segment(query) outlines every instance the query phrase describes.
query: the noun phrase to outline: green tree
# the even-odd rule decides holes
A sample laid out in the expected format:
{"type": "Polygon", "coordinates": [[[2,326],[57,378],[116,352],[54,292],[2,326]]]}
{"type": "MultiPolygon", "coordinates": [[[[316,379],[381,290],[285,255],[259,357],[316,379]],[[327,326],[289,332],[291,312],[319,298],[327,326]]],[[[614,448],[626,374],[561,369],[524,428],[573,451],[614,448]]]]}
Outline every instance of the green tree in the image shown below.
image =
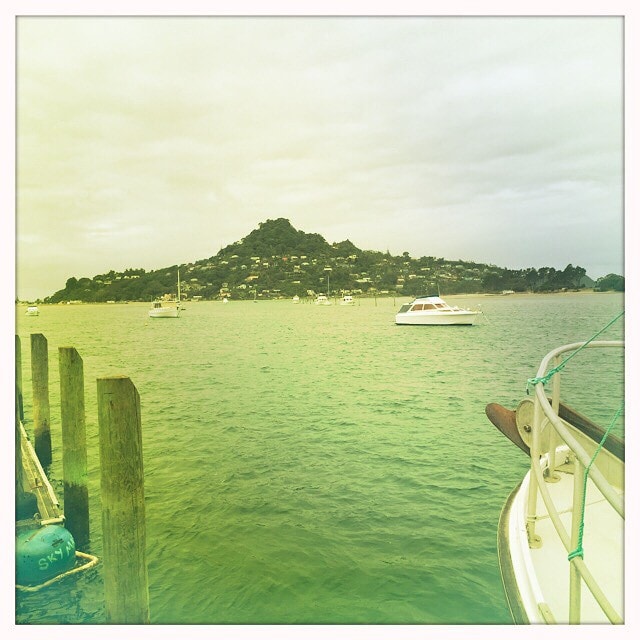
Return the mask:
{"type": "Polygon", "coordinates": [[[614,274],[609,274],[603,277],[602,277],[597,280],[594,288],[597,291],[611,291],[609,290],[624,292],[625,288],[625,280],[623,276],[614,274]]]}

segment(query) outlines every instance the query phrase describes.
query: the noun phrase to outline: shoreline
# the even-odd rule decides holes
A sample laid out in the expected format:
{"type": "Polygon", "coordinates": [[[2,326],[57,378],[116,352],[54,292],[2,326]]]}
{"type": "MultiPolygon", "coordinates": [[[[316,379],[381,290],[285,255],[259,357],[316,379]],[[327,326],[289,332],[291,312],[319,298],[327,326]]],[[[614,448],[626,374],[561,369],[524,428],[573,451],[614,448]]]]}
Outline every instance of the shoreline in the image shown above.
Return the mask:
{"type": "MultiPolygon", "coordinates": [[[[469,293],[441,294],[442,299],[475,298],[501,298],[547,296],[571,296],[591,294],[604,295],[620,294],[624,295],[625,291],[597,291],[590,288],[574,291],[516,292],[507,294],[499,293],[469,293]]],[[[50,303],[42,302],[37,303],[22,301],[17,301],[14,306],[27,306],[35,304],[46,306],[66,306],[95,305],[150,304],[149,302],[141,301],[93,302],[83,302],[79,301],[50,303]]],[[[426,297],[426,295],[407,295],[398,293],[394,295],[387,294],[383,295],[362,295],[354,296],[354,300],[397,299],[404,299],[413,300],[417,297],[426,297]]],[[[187,299],[182,302],[193,304],[222,302],[220,300],[200,300],[196,301],[187,299]]],[[[291,298],[267,298],[258,302],[277,301],[291,302],[291,298]]],[[[232,302],[254,302],[254,299],[231,299],[232,302]]]]}
{"type": "Polygon", "coordinates": [[[551,295],[555,296],[562,295],[573,295],[596,294],[600,295],[613,294],[624,294],[624,291],[615,291],[611,290],[605,291],[596,291],[592,288],[578,290],[566,291],[524,292],[516,292],[507,294],[497,293],[449,294],[444,294],[440,296],[444,298],[465,297],[497,297],[501,298],[520,297],[528,297],[544,295],[551,295]]]}

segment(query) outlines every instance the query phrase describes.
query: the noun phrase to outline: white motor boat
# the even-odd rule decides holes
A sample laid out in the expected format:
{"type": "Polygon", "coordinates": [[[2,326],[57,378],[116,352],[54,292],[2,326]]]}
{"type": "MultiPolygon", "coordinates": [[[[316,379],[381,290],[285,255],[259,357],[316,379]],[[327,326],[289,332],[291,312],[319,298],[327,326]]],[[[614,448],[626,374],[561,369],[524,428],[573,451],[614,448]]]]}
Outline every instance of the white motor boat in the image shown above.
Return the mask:
{"type": "Polygon", "coordinates": [[[294,295],[292,299],[293,304],[298,304],[300,303],[300,299],[298,295],[294,295]]]}
{"type": "Polygon", "coordinates": [[[570,344],[553,350],[544,359],[533,382],[535,391],[533,397],[526,397],[513,412],[497,404],[488,404],[485,411],[492,423],[515,444],[530,456],[530,468],[520,484],[507,499],[500,517],[498,529],[498,556],[507,602],[516,624],[595,624],[624,622],[624,437],[611,432],[622,411],[622,405],[605,430],[560,401],[560,373],[568,358],[584,347],[597,348],[625,348],[622,340],[570,344]],[[553,377],[550,401],[543,387],[553,377]],[[559,356],[570,354],[562,363],[559,356]]]}
{"type": "Polygon", "coordinates": [[[173,301],[165,302],[161,300],[157,300],[152,303],[152,307],[149,311],[149,317],[154,318],[179,318],[180,310],[178,303],[173,301]]]}
{"type": "Polygon", "coordinates": [[[418,297],[411,302],[402,305],[395,317],[395,323],[399,325],[473,325],[481,311],[477,310],[462,309],[451,306],[438,296],[418,297]]]}
{"type": "Polygon", "coordinates": [[[341,300],[340,305],[345,306],[351,306],[355,305],[355,301],[351,295],[344,295],[341,300]]]}
{"type": "Polygon", "coordinates": [[[26,311],[26,315],[29,316],[39,316],[39,308],[36,306],[28,306],[26,311]]]}
{"type": "Polygon", "coordinates": [[[150,318],[179,318],[181,307],[180,273],[178,269],[177,290],[177,298],[174,300],[160,300],[160,299],[153,301],[151,310],[149,309],[148,314],[150,318]]]}
{"type": "Polygon", "coordinates": [[[316,299],[315,302],[316,305],[323,306],[331,305],[332,303],[331,302],[326,295],[323,294],[319,294],[316,299]]]}

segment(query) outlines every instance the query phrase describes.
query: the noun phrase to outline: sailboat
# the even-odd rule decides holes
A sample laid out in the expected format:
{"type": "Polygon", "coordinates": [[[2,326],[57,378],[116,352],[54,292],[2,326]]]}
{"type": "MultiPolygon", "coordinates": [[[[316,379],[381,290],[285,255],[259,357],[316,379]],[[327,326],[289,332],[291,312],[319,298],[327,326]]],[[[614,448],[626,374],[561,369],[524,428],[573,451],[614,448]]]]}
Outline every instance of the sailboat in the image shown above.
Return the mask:
{"type": "Polygon", "coordinates": [[[315,304],[321,306],[328,306],[332,304],[330,298],[329,274],[327,276],[327,295],[320,293],[315,300],[315,304]]]}
{"type": "Polygon", "coordinates": [[[152,307],[148,312],[150,318],[176,318],[180,316],[181,302],[180,274],[178,269],[177,284],[177,299],[174,301],[169,301],[166,307],[164,303],[167,302],[159,299],[153,300],[152,307]]]}

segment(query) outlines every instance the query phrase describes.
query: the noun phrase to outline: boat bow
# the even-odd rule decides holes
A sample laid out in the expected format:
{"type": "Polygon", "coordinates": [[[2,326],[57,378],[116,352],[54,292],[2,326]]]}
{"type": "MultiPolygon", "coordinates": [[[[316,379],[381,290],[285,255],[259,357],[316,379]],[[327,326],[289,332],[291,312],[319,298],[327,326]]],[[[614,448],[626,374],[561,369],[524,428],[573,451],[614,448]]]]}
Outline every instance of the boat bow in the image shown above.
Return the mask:
{"type": "Polygon", "coordinates": [[[623,623],[624,564],[623,555],[624,525],[624,439],[610,432],[621,412],[622,406],[606,430],[560,401],[560,366],[552,367],[562,354],[571,353],[570,357],[583,348],[624,348],[622,340],[568,344],[551,352],[543,359],[534,382],[534,398],[526,397],[514,411],[492,402],[484,409],[490,421],[512,442],[530,456],[530,469],[519,486],[510,495],[503,508],[498,529],[498,555],[507,599],[514,621],[521,623],[623,623]],[[551,398],[547,397],[544,385],[553,377],[551,398]]]}

